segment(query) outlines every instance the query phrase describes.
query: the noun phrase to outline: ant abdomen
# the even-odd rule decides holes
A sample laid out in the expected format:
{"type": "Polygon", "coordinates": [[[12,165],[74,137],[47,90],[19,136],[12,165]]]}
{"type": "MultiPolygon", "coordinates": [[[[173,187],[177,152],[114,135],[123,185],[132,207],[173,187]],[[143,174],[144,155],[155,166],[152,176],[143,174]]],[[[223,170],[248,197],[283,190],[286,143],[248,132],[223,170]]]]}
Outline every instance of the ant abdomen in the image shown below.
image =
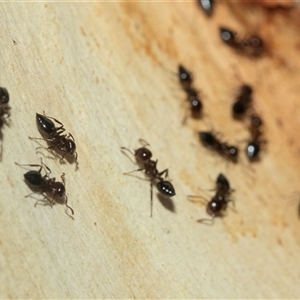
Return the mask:
{"type": "Polygon", "coordinates": [[[55,130],[55,124],[51,120],[44,116],[40,114],[36,113],[36,120],[38,129],[43,133],[48,134],[50,134],[54,132],[55,130]]]}
{"type": "Polygon", "coordinates": [[[9,101],[9,94],[6,88],[4,88],[0,87],[0,105],[5,104],[7,104],[9,101]]]}
{"type": "Polygon", "coordinates": [[[42,186],[44,182],[44,178],[42,177],[40,172],[32,170],[33,171],[28,171],[28,172],[24,174],[25,181],[30,185],[34,187],[40,187],[42,186]]]}
{"type": "Polygon", "coordinates": [[[175,190],[172,184],[168,181],[160,181],[158,182],[157,182],[156,186],[159,192],[165,196],[170,197],[174,196],[176,195],[175,190]]]}

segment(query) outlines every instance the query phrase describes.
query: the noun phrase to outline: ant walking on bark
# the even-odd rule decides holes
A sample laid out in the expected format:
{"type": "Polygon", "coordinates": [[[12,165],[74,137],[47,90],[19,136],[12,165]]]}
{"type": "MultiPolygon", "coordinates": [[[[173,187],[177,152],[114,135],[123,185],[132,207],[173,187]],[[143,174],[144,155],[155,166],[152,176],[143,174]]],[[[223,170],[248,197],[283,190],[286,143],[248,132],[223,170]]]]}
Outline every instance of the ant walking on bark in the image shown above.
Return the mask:
{"type": "Polygon", "coordinates": [[[225,215],[228,203],[228,202],[232,201],[229,197],[230,195],[234,190],[231,189],[230,186],[228,179],[222,174],[220,173],[217,178],[216,181],[216,194],[212,197],[210,201],[207,200],[201,196],[188,196],[188,200],[192,200],[196,198],[201,198],[205,201],[206,205],[206,212],[212,217],[210,218],[199,219],[197,222],[202,223],[204,223],[208,225],[213,225],[214,223],[214,218],[217,217],[222,217],[225,215]]]}
{"type": "MultiPolygon", "coordinates": [[[[74,153],[75,157],[76,168],[78,168],[78,160],[77,162],[78,155],[76,151],[76,146],[74,137],[71,133],[63,134],[65,131],[64,125],[61,122],[54,118],[43,115],[37,113],[36,116],[37,127],[43,136],[43,138],[34,138],[30,137],[28,138],[36,140],[38,139],[42,139],[48,142],[50,146],[46,149],[54,149],[59,151],[63,153],[62,157],[59,159],[61,164],[64,158],[68,154],[73,155],[74,153]],[[53,120],[61,126],[56,127],[53,120]]],[[[43,148],[41,147],[37,147],[36,149],[43,148]]]]}
{"type": "MultiPolygon", "coordinates": [[[[175,195],[175,190],[173,186],[169,181],[165,180],[168,176],[168,168],[161,172],[157,171],[157,164],[158,160],[155,161],[151,159],[152,155],[151,151],[145,147],[149,145],[147,142],[142,147],[137,149],[133,152],[127,148],[121,146],[121,150],[125,150],[130,152],[131,154],[135,156],[137,163],[140,167],[140,168],[123,174],[126,175],[133,173],[133,172],[144,171],[146,176],[150,179],[150,202],[151,208],[150,213],[150,217],[152,217],[153,205],[153,185],[156,185],[157,190],[165,197],[171,197],[175,195]]],[[[140,140],[140,142],[145,142],[144,140],[140,140]]]]}
{"type": "Polygon", "coordinates": [[[41,194],[44,198],[36,201],[35,206],[40,202],[44,202],[44,205],[48,205],[52,206],[57,203],[60,204],[64,204],[71,212],[74,216],[74,210],[67,204],[68,198],[66,194],[65,185],[65,174],[63,173],[61,177],[62,181],[61,183],[54,178],[50,178],[51,171],[49,167],[45,165],[41,158],[41,164],[20,164],[15,162],[15,164],[22,167],[26,166],[33,167],[39,167],[39,171],[33,170],[29,171],[24,174],[25,181],[28,185],[34,192],[26,196],[27,198],[33,194],[37,193],[41,194]],[[42,169],[46,170],[45,171],[45,175],[42,177],[42,169]]]}

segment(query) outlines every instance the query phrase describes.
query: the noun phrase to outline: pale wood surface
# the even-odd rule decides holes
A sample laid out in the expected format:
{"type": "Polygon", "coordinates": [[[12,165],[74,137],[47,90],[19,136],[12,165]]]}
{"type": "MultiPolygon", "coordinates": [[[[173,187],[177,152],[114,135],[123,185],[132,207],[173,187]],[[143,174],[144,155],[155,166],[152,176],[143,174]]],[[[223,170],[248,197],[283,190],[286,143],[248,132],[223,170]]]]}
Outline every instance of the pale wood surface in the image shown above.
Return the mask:
{"type": "Polygon", "coordinates": [[[207,19],[193,2],[171,3],[150,3],[0,3],[0,85],[8,88],[11,98],[11,125],[3,129],[3,158],[0,164],[0,298],[218,298],[296,298],[300,296],[300,222],[297,215],[298,200],[293,191],[299,191],[300,165],[299,119],[300,72],[299,11],[266,11],[254,6],[229,5],[217,3],[213,18],[207,19]],[[239,165],[227,164],[198,143],[197,131],[210,127],[209,121],[188,121],[184,127],[181,123],[185,113],[184,96],[172,71],[176,71],[179,62],[194,72],[196,86],[201,89],[205,110],[216,128],[224,132],[224,138],[234,142],[248,137],[244,124],[231,120],[230,107],[238,85],[245,81],[255,86],[255,106],[264,118],[268,143],[261,162],[254,165],[251,172],[244,155],[239,165]],[[137,149],[139,137],[149,142],[160,169],[169,168],[169,174],[178,194],[173,199],[175,212],[169,210],[154,196],[154,217],[150,218],[149,182],[121,174],[136,168],[133,159],[121,153],[120,146],[137,149]],[[69,203],[75,211],[74,222],[65,214],[63,206],[33,208],[34,199],[23,197],[31,191],[22,180],[25,170],[14,165],[15,161],[22,163],[38,163],[42,154],[56,179],[65,171],[69,203]],[[44,111],[60,120],[76,139],[79,158],[79,170],[69,163],[61,165],[46,151],[35,154],[36,143],[27,136],[39,137],[35,122],[35,113],[44,111]],[[206,216],[205,206],[186,201],[189,194],[212,195],[200,189],[211,189],[219,172],[226,174],[235,190],[236,212],[229,208],[227,217],[217,220],[212,227],[199,224],[195,220],[206,216]],[[269,54],[259,60],[251,60],[237,55],[219,41],[218,28],[222,24],[244,32],[249,28],[262,34],[269,48],[269,54]]]}

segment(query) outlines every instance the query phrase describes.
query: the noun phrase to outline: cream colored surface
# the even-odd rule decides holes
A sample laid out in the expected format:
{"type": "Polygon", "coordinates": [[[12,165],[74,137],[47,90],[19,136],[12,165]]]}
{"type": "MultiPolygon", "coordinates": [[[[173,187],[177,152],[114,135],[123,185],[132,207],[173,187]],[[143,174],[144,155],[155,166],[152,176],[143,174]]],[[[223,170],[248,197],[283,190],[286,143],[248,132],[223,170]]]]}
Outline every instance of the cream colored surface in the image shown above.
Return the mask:
{"type": "Polygon", "coordinates": [[[299,119],[300,67],[297,12],[283,11],[262,11],[259,7],[217,3],[213,18],[207,19],[193,2],[177,3],[2,3],[0,7],[0,85],[8,88],[11,98],[11,125],[3,129],[3,158],[0,166],[0,298],[247,298],[296,298],[300,296],[300,222],[297,215],[298,200],[293,191],[299,190],[300,166],[299,119]],[[184,127],[181,122],[185,114],[184,96],[172,71],[176,71],[179,62],[194,72],[196,87],[201,88],[204,108],[214,126],[224,132],[224,139],[235,143],[248,137],[245,125],[231,120],[230,109],[237,87],[243,82],[250,82],[255,88],[255,106],[264,118],[268,143],[261,162],[253,165],[251,172],[243,152],[241,164],[231,165],[202,147],[198,142],[197,131],[210,128],[210,120],[188,121],[184,127]],[[153,219],[149,217],[150,211],[149,182],[122,174],[135,168],[134,159],[121,153],[120,146],[137,149],[139,137],[147,140],[160,169],[169,168],[169,176],[176,189],[176,196],[172,200],[176,211],[170,211],[158,200],[155,190],[153,219]],[[24,198],[30,191],[23,179],[24,170],[13,163],[38,163],[41,155],[57,179],[65,171],[69,203],[75,211],[74,222],[64,212],[65,206],[33,208],[34,199],[24,198]],[[27,136],[39,137],[35,122],[35,113],[44,111],[63,122],[67,131],[74,135],[78,149],[79,171],[71,164],[62,164],[45,150],[35,154],[36,143],[27,136]],[[235,190],[236,211],[229,209],[226,218],[217,219],[213,227],[198,224],[196,220],[206,216],[205,206],[187,201],[187,194],[203,194],[211,198],[211,193],[203,190],[212,188],[219,172],[226,174],[235,190]],[[219,41],[218,28],[222,24],[244,31],[257,30],[268,42],[269,54],[260,60],[251,60],[237,55],[219,41]]]}

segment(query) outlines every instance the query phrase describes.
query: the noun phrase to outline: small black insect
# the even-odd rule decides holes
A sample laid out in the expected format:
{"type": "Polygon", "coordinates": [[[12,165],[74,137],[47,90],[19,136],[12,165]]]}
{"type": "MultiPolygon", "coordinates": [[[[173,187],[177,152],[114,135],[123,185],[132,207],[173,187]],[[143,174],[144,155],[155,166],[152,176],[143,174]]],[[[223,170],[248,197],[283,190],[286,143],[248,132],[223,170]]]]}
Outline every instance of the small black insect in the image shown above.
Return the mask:
{"type": "Polygon", "coordinates": [[[258,57],[262,55],[264,53],[265,49],[263,41],[260,37],[256,36],[247,36],[243,38],[238,38],[237,33],[225,27],[220,27],[219,30],[220,32],[220,36],[223,42],[231,47],[240,53],[244,54],[250,57],[258,57]]]}
{"type": "Polygon", "coordinates": [[[133,154],[128,148],[121,147],[121,150],[126,150],[135,156],[137,162],[140,167],[139,169],[124,173],[124,175],[139,171],[144,171],[146,176],[150,179],[150,200],[151,208],[150,215],[152,218],[153,198],[153,185],[156,185],[157,190],[165,197],[171,197],[176,195],[175,190],[173,186],[169,181],[165,180],[168,176],[168,168],[161,172],[157,171],[157,160],[155,161],[150,159],[152,154],[145,146],[138,149],[133,154]],[[145,154],[145,148],[147,150],[146,159],[143,154],[145,154]],[[139,156],[137,156],[136,153],[142,154],[139,156]],[[149,158],[149,151],[151,155],[149,158]],[[144,157],[142,159],[139,157],[144,157]],[[163,179],[163,175],[165,175],[164,177],[163,179]]]}
{"type": "Polygon", "coordinates": [[[215,151],[222,156],[235,163],[238,161],[238,148],[225,142],[221,142],[211,131],[206,131],[208,132],[200,131],[199,134],[200,141],[204,144],[204,146],[210,149],[215,151]]]}
{"type": "MultiPolygon", "coordinates": [[[[3,136],[1,130],[3,126],[6,122],[6,120],[10,115],[10,106],[8,105],[9,101],[9,94],[6,88],[0,87],[0,140],[4,139],[3,138],[3,136]]],[[[2,159],[2,148],[3,146],[1,141],[0,158],[1,161],[2,159]]]]}
{"type": "Polygon", "coordinates": [[[60,204],[64,204],[71,212],[73,216],[74,212],[73,209],[67,204],[68,198],[66,194],[65,185],[65,174],[63,173],[61,177],[62,181],[61,183],[54,178],[50,178],[51,171],[50,168],[45,165],[41,158],[41,164],[27,164],[23,165],[16,163],[14,163],[20,166],[39,167],[39,171],[33,170],[29,171],[24,174],[25,181],[28,185],[35,192],[25,196],[28,197],[36,193],[41,194],[44,198],[36,201],[35,206],[40,202],[44,203],[44,205],[50,205],[51,207],[57,203],[60,204]],[[44,168],[46,174],[42,177],[42,169],[44,168]]]}
{"type": "Polygon", "coordinates": [[[200,6],[203,10],[208,16],[212,16],[211,15],[213,11],[213,7],[214,1],[212,0],[197,0],[197,2],[198,2],[200,6]]]}
{"type": "Polygon", "coordinates": [[[229,199],[230,194],[234,191],[230,188],[230,184],[228,180],[224,175],[220,173],[217,178],[216,183],[216,194],[212,197],[210,201],[207,200],[201,196],[188,196],[188,199],[191,200],[195,198],[201,198],[205,201],[206,205],[206,211],[209,216],[211,216],[211,218],[207,219],[208,218],[200,219],[197,222],[206,224],[211,225],[214,223],[214,218],[217,217],[223,217],[225,214],[228,205],[228,201],[229,202],[233,200],[229,199]]]}
{"type": "MultiPolygon", "coordinates": [[[[62,162],[64,158],[67,154],[71,155],[75,154],[75,159],[76,167],[78,167],[78,160],[77,162],[78,155],[76,149],[75,139],[71,133],[66,134],[62,134],[65,130],[64,126],[61,122],[54,118],[43,115],[36,113],[36,120],[37,126],[42,135],[44,140],[47,141],[50,146],[46,149],[53,149],[62,152],[62,156],[59,162],[62,162]],[[56,127],[53,120],[61,126],[56,127]]],[[[30,138],[31,139],[41,139],[39,138],[30,138]]],[[[36,149],[42,148],[41,146],[36,149]]]]}

